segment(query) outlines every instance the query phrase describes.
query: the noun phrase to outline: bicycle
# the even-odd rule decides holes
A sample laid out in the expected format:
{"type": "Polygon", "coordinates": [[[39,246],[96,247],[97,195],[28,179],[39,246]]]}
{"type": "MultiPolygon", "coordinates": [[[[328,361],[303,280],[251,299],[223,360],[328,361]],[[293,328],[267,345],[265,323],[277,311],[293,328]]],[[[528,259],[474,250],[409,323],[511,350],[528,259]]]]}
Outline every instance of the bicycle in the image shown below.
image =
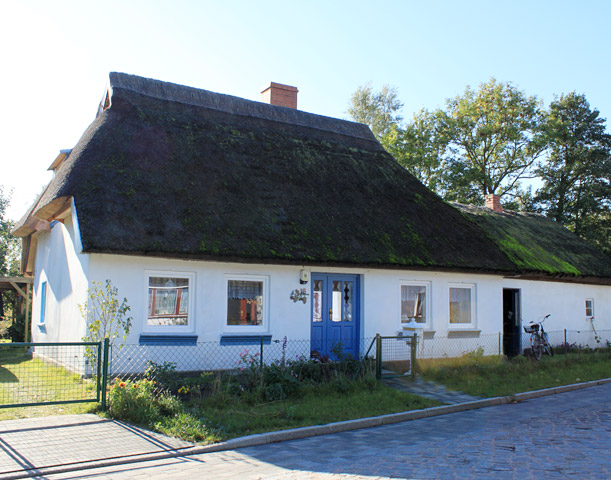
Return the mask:
{"type": "Polygon", "coordinates": [[[553,355],[553,349],[549,341],[548,336],[543,327],[543,322],[552,314],[548,314],[537,322],[532,322],[528,325],[523,327],[526,333],[530,334],[530,341],[532,354],[536,360],[540,360],[544,352],[548,354],[551,358],[553,355]]]}

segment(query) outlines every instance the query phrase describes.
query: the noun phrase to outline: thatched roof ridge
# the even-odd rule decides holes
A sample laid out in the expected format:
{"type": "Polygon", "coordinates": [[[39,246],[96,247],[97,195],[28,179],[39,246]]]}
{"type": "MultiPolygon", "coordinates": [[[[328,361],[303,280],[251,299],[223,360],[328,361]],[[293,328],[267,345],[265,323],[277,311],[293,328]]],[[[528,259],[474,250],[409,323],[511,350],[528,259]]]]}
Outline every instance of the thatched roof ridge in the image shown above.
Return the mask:
{"type": "MultiPolygon", "coordinates": [[[[246,116],[328,131],[372,141],[376,141],[370,129],[365,125],[349,121],[313,114],[295,109],[277,106],[233,96],[161,81],[118,72],[110,72],[109,77],[109,84],[108,91],[111,104],[112,97],[117,89],[128,90],[159,99],[217,110],[235,115],[246,116]]],[[[99,110],[103,110],[106,99],[106,94],[99,110]]]]}

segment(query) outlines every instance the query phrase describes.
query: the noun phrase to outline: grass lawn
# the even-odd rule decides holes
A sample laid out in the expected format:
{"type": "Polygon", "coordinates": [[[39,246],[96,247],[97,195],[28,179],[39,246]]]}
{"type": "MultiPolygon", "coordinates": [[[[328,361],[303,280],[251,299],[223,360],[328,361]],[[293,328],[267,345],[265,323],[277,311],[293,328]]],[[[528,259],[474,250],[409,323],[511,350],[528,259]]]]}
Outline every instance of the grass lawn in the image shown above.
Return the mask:
{"type": "Polygon", "coordinates": [[[419,361],[419,372],[423,378],[472,395],[487,397],[501,396],[558,386],[611,377],[611,350],[601,349],[595,352],[560,354],[550,357],[546,355],[538,362],[519,356],[509,361],[499,357],[481,357],[470,355],[454,358],[419,361]]]}
{"type": "Polygon", "coordinates": [[[438,402],[395,390],[386,386],[380,382],[372,379],[356,382],[343,390],[331,384],[303,388],[297,397],[275,402],[261,403],[253,403],[247,396],[223,405],[218,404],[218,399],[205,400],[200,402],[195,401],[190,405],[200,410],[214,423],[223,427],[223,439],[278,430],[316,425],[425,408],[440,405],[438,402]]]}
{"type": "MultiPolygon", "coordinates": [[[[96,400],[96,385],[90,380],[84,379],[79,375],[74,374],[61,367],[46,362],[39,358],[34,358],[23,349],[16,352],[14,348],[11,352],[3,351],[0,357],[0,405],[38,403],[71,400],[96,400]]],[[[0,420],[67,413],[81,413],[91,411],[97,406],[94,402],[85,404],[77,404],[37,406],[18,408],[0,408],[0,420]]]]}

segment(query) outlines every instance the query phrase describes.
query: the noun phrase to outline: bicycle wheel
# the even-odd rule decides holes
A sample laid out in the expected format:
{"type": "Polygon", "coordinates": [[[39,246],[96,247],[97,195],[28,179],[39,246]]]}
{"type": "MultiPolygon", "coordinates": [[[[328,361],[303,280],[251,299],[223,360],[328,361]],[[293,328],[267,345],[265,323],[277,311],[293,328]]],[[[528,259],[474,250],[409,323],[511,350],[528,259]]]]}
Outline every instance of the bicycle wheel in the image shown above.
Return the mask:
{"type": "Polygon", "coordinates": [[[550,357],[553,357],[554,355],[554,350],[547,340],[543,349],[550,357]]]}
{"type": "Polygon", "coordinates": [[[543,340],[543,350],[551,357],[553,357],[554,354],[553,349],[546,335],[543,340]]]}
{"type": "Polygon", "coordinates": [[[541,360],[542,357],[543,347],[541,340],[538,336],[534,341],[532,345],[532,351],[533,355],[536,360],[541,360]]]}

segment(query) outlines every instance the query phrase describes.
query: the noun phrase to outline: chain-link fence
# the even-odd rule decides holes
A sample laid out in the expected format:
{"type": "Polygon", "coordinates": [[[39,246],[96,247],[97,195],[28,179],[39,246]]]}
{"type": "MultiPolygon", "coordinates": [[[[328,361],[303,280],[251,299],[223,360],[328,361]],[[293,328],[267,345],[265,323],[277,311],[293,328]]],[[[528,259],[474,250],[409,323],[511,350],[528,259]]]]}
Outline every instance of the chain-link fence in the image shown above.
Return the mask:
{"type": "MultiPolygon", "coordinates": [[[[102,354],[102,344],[0,343],[0,407],[90,401],[99,401],[104,392],[106,372],[98,360],[102,354]]],[[[310,340],[278,339],[264,337],[251,344],[224,344],[220,342],[204,342],[191,345],[154,345],[132,344],[112,347],[107,372],[113,377],[141,377],[148,367],[171,364],[174,372],[234,371],[254,365],[261,366],[278,362],[282,364],[298,360],[306,361],[311,359],[321,363],[344,359],[349,356],[344,353],[341,343],[331,342],[322,346],[321,351],[312,352],[310,340]]],[[[451,336],[443,337],[426,335],[417,337],[417,342],[412,344],[411,337],[381,337],[360,339],[359,358],[375,359],[377,376],[413,374],[416,359],[424,360],[474,355],[479,356],[503,356],[503,339],[501,334],[476,335],[472,332],[461,332],[451,336]]],[[[547,331],[551,345],[559,353],[611,346],[611,330],[587,330],[547,331]]],[[[530,348],[529,334],[521,333],[521,352],[530,348]]],[[[368,361],[368,367],[374,364],[368,361]]]]}
{"type": "MultiPolygon", "coordinates": [[[[452,336],[430,336],[426,334],[420,338],[416,351],[417,359],[431,359],[449,357],[459,357],[471,354],[481,356],[504,355],[503,337],[500,333],[483,335],[470,332],[458,332],[452,336]]],[[[546,331],[551,345],[558,350],[563,350],[567,348],[572,351],[609,347],[611,340],[611,330],[603,330],[595,331],[591,330],[572,330],[546,331]]],[[[530,347],[530,333],[521,332],[521,352],[527,351],[530,347]]]]}
{"type": "Polygon", "coordinates": [[[98,380],[100,376],[99,363],[92,368],[92,358],[95,362],[100,357],[101,343],[0,343],[0,407],[6,407],[100,401],[100,385],[98,380]],[[88,349],[91,355],[85,355],[88,349]]]}
{"type": "MultiPolygon", "coordinates": [[[[176,371],[183,372],[234,370],[254,362],[259,365],[266,365],[277,362],[312,359],[321,362],[333,361],[347,357],[342,348],[341,342],[329,342],[321,348],[322,352],[312,352],[310,340],[289,339],[285,337],[281,339],[268,339],[249,344],[223,344],[219,342],[202,342],[192,345],[155,345],[127,344],[122,347],[112,346],[109,374],[113,377],[141,376],[151,364],[162,365],[169,362],[175,366],[176,371]]],[[[372,338],[360,339],[359,351],[361,357],[371,343],[372,338]]],[[[375,356],[375,350],[369,354],[375,356]]]]}

